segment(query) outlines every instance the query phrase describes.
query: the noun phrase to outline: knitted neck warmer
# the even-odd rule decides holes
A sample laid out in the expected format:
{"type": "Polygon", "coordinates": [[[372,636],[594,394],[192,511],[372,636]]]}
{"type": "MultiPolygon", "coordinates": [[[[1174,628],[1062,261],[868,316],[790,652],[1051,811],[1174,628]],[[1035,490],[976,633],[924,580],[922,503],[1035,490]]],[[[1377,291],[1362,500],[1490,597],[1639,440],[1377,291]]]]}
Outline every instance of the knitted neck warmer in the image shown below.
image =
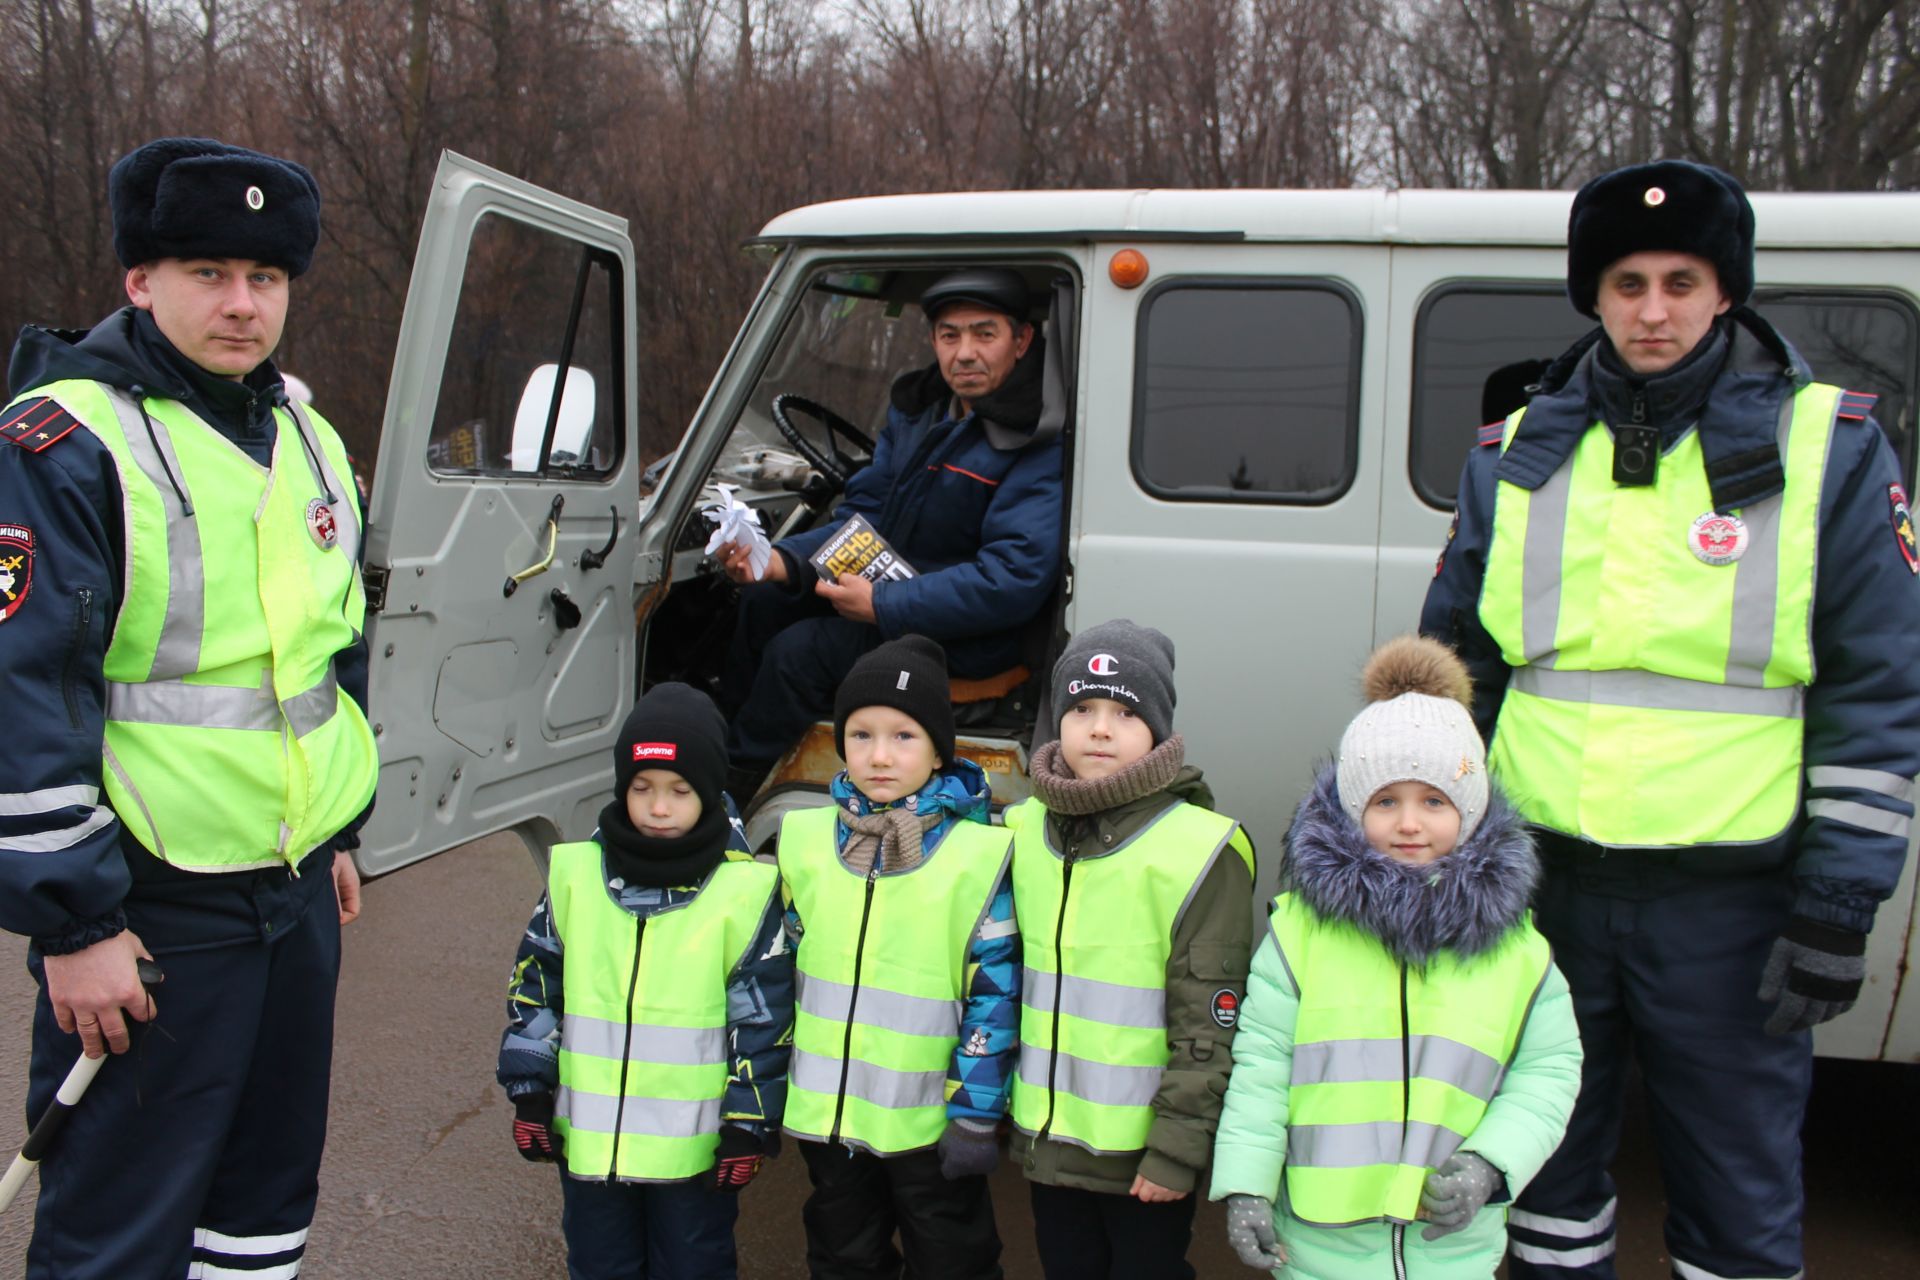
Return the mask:
{"type": "Polygon", "coordinates": [[[730,820],[723,806],[709,806],[685,835],[667,838],[645,837],[631,824],[623,797],[614,799],[601,812],[599,825],[608,871],[630,885],[660,888],[688,887],[700,884],[724,857],[730,820]]]}
{"type": "Polygon", "coordinates": [[[874,867],[883,847],[889,855],[882,867],[889,872],[909,871],[923,860],[923,837],[925,832],[940,824],[947,814],[936,808],[925,814],[897,805],[865,815],[853,814],[844,809],[839,810],[839,822],[849,832],[841,849],[842,860],[851,870],[864,875],[874,867]]]}
{"type": "Polygon", "coordinates": [[[1072,774],[1061,759],[1061,743],[1057,740],[1047,743],[1031,757],[1030,772],[1035,791],[1050,812],[1068,816],[1085,816],[1108,810],[1163,790],[1172,782],[1184,763],[1184,739],[1176,732],[1144,756],[1115,773],[1104,778],[1082,779],[1072,774]]]}

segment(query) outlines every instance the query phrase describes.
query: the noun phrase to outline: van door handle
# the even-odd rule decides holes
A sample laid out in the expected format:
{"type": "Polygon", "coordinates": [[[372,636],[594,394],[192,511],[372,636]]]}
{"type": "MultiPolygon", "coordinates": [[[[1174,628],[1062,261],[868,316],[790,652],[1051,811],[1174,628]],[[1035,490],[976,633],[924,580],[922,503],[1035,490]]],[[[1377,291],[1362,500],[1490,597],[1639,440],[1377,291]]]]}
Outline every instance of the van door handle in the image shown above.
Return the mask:
{"type": "Polygon", "coordinates": [[[579,564],[582,571],[596,570],[603,566],[612,551],[620,532],[621,524],[617,506],[609,506],[613,524],[609,539],[603,547],[596,550],[590,549],[582,553],[579,564]]]}
{"type": "Polygon", "coordinates": [[[562,587],[554,587],[548,595],[554,611],[554,621],[562,632],[578,626],[582,619],[581,609],[570,598],[562,587]]]}
{"type": "Polygon", "coordinates": [[[506,578],[503,588],[503,597],[511,597],[521,583],[546,571],[552,565],[557,545],[558,520],[564,504],[564,494],[555,494],[546,522],[547,544],[543,558],[527,568],[506,578]]]}

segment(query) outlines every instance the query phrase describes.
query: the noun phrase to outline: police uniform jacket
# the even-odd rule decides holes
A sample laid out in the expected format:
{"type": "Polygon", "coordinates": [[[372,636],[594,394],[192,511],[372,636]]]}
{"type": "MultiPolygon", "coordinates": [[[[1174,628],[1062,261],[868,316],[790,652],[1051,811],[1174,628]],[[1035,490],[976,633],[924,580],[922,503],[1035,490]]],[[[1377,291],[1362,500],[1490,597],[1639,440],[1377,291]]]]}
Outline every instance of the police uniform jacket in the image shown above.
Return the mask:
{"type": "MultiPolygon", "coordinates": [[[[1819,817],[1801,817],[1781,835],[1760,847],[1694,846],[1672,856],[1681,871],[1739,874],[1789,867],[1798,884],[1795,913],[1855,932],[1869,931],[1877,905],[1892,893],[1902,869],[1913,808],[1909,797],[1824,780],[1920,773],[1920,668],[1911,655],[1920,624],[1919,565],[1897,455],[1869,412],[1871,396],[1843,395],[1820,499],[1812,645],[1816,674],[1805,698],[1803,800],[1835,800],[1819,817]],[[1826,815],[1835,810],[1860,816],[1861,824],[1826,815]]],[[[1743,506],[1782,491],[1774,437],[1782,399],[1814,379],[1802,357],[1758,315],[1741,307],[1720,320],[1682,367],[1641,384],[1607,369],[1604,331],[1590,332],[1549,368],[1513,442],[1503,453],[1501,423],[1485,428],[1463,471],[1453,528],[1422,612],[1421,631],[1454,645],[1475,676],[1475,719],[1490,742],[1510,672],[1478,616],[1500,480],[1535,489],[1564,464],[1594,421],[1605,419],[1623,384],[1652,399],[1649,421],[1664,426],[1663,449],[1696,422],[1716,508],[1743,506]]]]}
{"type": "MultiPolygon", "coordinates": [[[[0,525],[31,530],[33,551],[28,589],[0,626],[0,700],[7,731],[0,734],[0,929],[31,936],[46,953],[68,954],[123,930],[130,895],[147,904],[138,924],[149,948],[210,945],[268,934],[273,922],[297,920],[309,895],[330,890],[331,875],[276,872],[192,873],[168,867],[122,830],[100,790],[106,690],[102,662],[113,631],[125,573],[122,489],[108,448],[51,401],[30,398],[8,410],[5,422],[33,424],[33,431],[0,430],[0,525]],[[224,893],[232,898],[209,919],[203,907],[224,893]]],[[[272,407],[287,403],[279,372],[267,361],[238,383],[200,371],[168,342],[146,312],[128,306],[87,332],[24,328],[9,365],[9,384],[17,394],[63,379],[89,379],[133,392],[178,400],[264,466],[270,461],[276,430],[272,407]]],[[[335,658],[340,685],[365,709],[368,655],[363,637],[335,658]]],[[[321,866],[331,847],[354,848],[364,814],[307,862],[321,866]]]]}

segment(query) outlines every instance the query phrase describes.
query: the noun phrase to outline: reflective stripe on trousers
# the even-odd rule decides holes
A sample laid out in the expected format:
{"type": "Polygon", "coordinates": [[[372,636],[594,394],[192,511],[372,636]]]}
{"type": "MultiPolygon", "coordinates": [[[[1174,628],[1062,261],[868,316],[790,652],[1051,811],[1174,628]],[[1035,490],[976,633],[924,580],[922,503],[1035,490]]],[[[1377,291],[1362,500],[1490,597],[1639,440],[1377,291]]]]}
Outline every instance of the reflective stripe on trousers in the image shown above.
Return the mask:
{"type": "Polygon", "coordinates": [[[947,1073],[945,1068],[920,1072],[901,1071],[883,1067],[858,1059],[847,1060],[795,1049],[792,1054],[790,1080],[792,1087],[831,1097],[841,1092],[841,1070],[846,1067],[845,1094],[877,1106],[895,1110],[944,1104],[947,1073]]]}
{"type": "Polygon", "coordinates": [[[617,1118],[620,1135],[672,1138],[691,1138],[716,1133],[720,1123],[721,1099],[717,1097],[696,1100],[659,1098],[629,1095],[623,1099],[615,1095],[585,1092],[562,1084],[556,1094],[555,1112],[574,1130],[605,1135],[613,1135],[617,1118]]]}
{"type": "Polygon", "coordinates": [[[1154,1029],[1165,1028],[1165,987],[1140,988],[1069,975],[1063,981],[1054,972],[1025,967],[1023,971],[1023,1002],[1041,1008],[1054,1008],[1056,987],[1059,995],[1058,1011],[1062,1014],[1110,1025],[1154,1029]]]}

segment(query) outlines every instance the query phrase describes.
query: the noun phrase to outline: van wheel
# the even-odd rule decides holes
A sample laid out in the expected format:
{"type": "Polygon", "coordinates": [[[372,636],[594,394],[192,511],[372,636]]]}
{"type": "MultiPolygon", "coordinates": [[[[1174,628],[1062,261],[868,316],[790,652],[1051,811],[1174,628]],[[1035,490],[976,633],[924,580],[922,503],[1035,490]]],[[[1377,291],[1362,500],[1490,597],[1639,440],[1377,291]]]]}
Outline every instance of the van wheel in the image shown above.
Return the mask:
{"type": "Polygon", "coordinates": [[[834,494],[843,490],[848,478],[870,462],[875,448],[874,440],[841,415],[815,402],[793,393],[784,393],[775,397],[771,404],[771,416],[779,432],[805,460],[830,483],[834,494]],[[825,450],[799,430],[789,418],[793,412],[818,419],[825,429],[826,445],[825,450]],[[836,445],[836,435],[859,451],[850,454],[836,445]]]}

